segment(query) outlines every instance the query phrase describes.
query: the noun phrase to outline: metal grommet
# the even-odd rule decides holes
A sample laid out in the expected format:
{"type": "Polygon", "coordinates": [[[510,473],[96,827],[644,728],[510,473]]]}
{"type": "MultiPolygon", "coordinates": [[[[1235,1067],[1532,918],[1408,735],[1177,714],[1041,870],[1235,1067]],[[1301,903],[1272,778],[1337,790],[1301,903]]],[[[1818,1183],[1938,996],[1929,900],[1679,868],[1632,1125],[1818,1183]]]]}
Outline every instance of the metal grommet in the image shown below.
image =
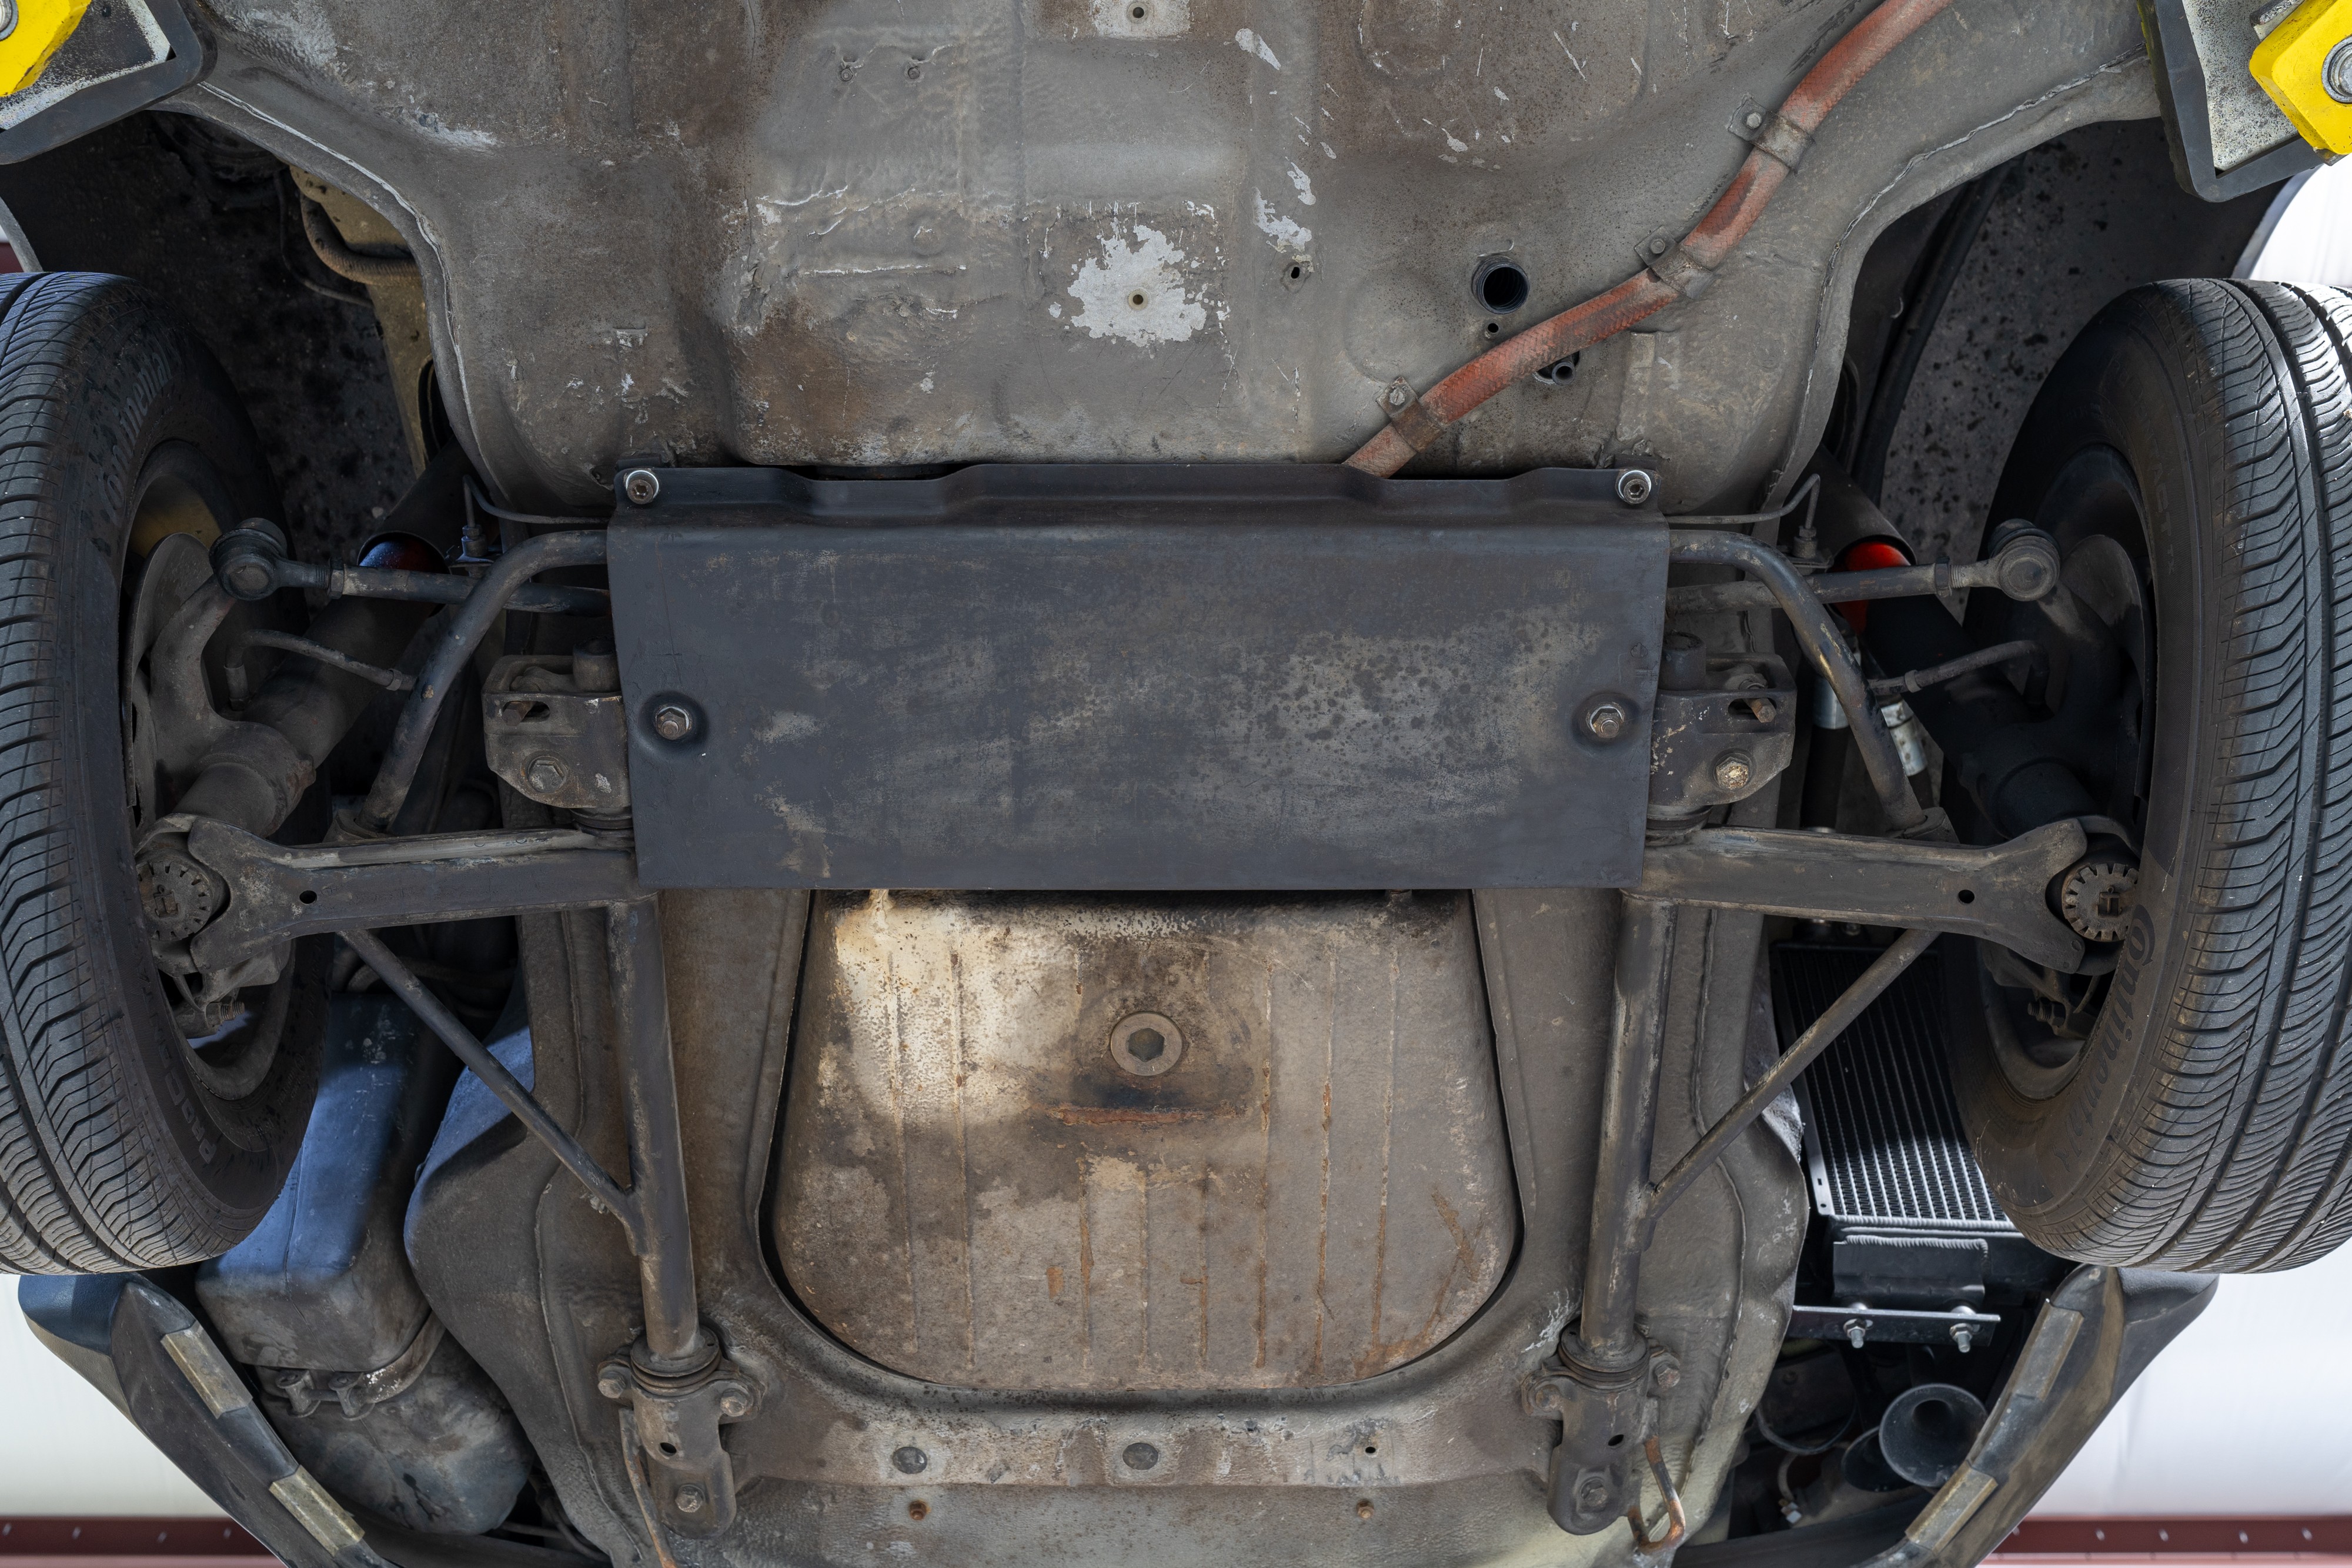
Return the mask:
{"type": "Polygon", "coordinates": [[[630,471],[623,477],[622,486],[624,493],[632,503],[641,507],[650,505],[657,498],[661,487],[657,475],[650,469],[637,468],[630,471]]]}
{"type": "Polygon", "coordinates": [[[1112,1058],[1123,1071],[1138,1076],[1153,1077],[1169,1071],[1181,1060],[1185,1040],[1176,1025],[1165,1016],[1152,1012],[1139,1012],[1123,1018],[1112,1030],[1109,1042],[1112,1058]]]}
{"type": "Polygon", "coordinates": [[[1139,1470],[1153,1469],[1160,1461],[1160,1454],[1155,1446],[1147,1442],[1136,1442],[1128,1445],[1122,1453],[1122,1459],[1129,1469],[1139,1470]]]}
{"type": "Polygon", "coordinates": [[[1654,488],[1654,477],[1646,471],[1636,468],[1622,471],[1617,478],[1616,492],[1621,501],[1629,506],[1639,506],[1650,499],[1654,488]]]}

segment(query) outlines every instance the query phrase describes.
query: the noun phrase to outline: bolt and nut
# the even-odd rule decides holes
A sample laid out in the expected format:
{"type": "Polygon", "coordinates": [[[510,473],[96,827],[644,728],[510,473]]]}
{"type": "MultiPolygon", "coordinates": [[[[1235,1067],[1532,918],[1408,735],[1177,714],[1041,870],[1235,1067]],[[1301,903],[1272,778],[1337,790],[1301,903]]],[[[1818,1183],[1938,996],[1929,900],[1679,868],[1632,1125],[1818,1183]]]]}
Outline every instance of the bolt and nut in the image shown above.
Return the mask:
{"type": "Polygon", "coordinates": [[[1410,389],[1402,383],[1391,385],[1386,394],[1387,405],[1392,408],[1402,409],[1411,401],[1412,395],[1410,389]]]}
{"type": "Polygon", "coordinates": [[[691,736],[695,727],[693,712],[680,703],[664,703],[657,706],[653,718],[653,728],[661,738],[667,741],[681,741],[691,736]]]}
{"type": "Polygon", "coordinates": [[[608,1400],[618,1401],[625,1399],[629,1393],[629,1382],[618,1367],[608,1367],[600,1372],[597,1385],[600,1394],[608,1400]]]}
{"type": "Polygon", "coordinates": [[[1655,1387],[1662,1391],[1671,1390],[1678,1385],[1682,1378],[1682,1371],[1678,1359],[1672,1355],[1661,1354],[1654,1356],[1652,1364],[1652,1379],[1655,1387]]]}
{"type": "Polygon", "coordinates": [[[689,1484],[679,1487],[674,1495],[675,1505],[679,1512],[688,1514],[698,1513],[705,1505],[706,1500],[704,1492],[698,1486],[689,1484]]]}
{"type": "Polygon", "coordinates": [[[730,1418],[739,1418],[748,1414],[751,1408],[751,1400],[747,1394],[738,1389],[724,1394],[719,1400],[719,1409],[722,1416],[730,1418]]]}
{"type": "Polygon", "coordinates": [[[1734,750],[1724,753],[1717,758],[1713,770],[1714,779],[1718,788],[1730,791],[1747,790],[1754,779],[1755,769],[1752,758],[1745,751],[1734,750]]]}
{"type": "Polygon", "coordinates": [[[1629,506],[1640,506],[1650,498],[1655,488],[1654,476],[1646,471],[1635,468],[1625,470],[1619,475],[1616,486],[1617,494],[1622,502],[1629,506]]]}
{"type": "Polygon", "coordinates": [[[1843,1332],[1853,1348],[1858,1350],[1863,1349],[1866,1341],[1868,1325],[1865,1320],[1853,1318],[1845,1321],[1843,1325],[1843,1332]]]}
{"type": "Polygon", "coordinates": [[[1962,1323],[1956,1323],[1951,1326],[1950,1336],[1958,1351],[1965,1355],[1971,1351],[1974,1333],[1972,1325],[1962,1323]]]}
{"type": "Polygon", "coordinates": [[[660,494],[660,483],[657,476],[650,469],[639,468],[629,471],[623,479],[623,492],[632,503],[640,506],[650,505],[660,494]]]}
{"type": "Polygon", "coordinates": [[[1612,1500],[1610,1486],[1604,1477],[1596,1474],[1587,1476],[1579,1485],[1575,1495],[1579,1508],[1586,1513],[1597,1513],[1607,1510],[1612,1500]]]}
{"type": "Polygon", "coordinates": [[[543,794],[553,793],[562,789],[568,780],[568,771],[561,760],[551,756],[541,756],[531,759],[526,769],[526,780],[532,789],[543,794]]]}
{"type": "Polygon", "coordinates": [[[1613,742],[1624,733],[1629,722],[1629,716],[1623,705],[1613,699],[1605,699],[1592,705],[1585,713],[1583,721],[1586,730],[1593,738],[1604,742],[1613,742]]]}

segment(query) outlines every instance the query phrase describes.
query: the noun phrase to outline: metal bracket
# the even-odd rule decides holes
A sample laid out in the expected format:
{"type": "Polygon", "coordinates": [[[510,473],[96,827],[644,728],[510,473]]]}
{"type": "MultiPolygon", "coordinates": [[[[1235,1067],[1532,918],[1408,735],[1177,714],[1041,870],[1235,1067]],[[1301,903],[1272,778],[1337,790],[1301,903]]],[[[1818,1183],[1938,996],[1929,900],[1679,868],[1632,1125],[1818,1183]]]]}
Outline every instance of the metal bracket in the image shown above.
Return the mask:
{"type": "Polygon", "coordinates": [[[1685,298],[1695,299],[1704,294],[1714,279],[1714,269],[1693,256],[1680,238],[1663,229],[1645,241],[1638,253],[1641,263],[1655,278],[1685,298]]]}
{"type": "Polygon", "coordinates": [[[685,1375],[666,1375],[651,1367],[643,1341],[600,1368],[597,1387],[604,1397],[629,1407],[633,1437],[646,1467],[649,1500],[663,1524],[680,1535],[705,1539],[723,1532],[735,1520],[736,1496],[731,1460],[721,1441],[720,1427],[751,1414],[758,1401],[753,1385],[716,1352],[716,1334],[706,1328],[704,1336],[714,1348],[705,1366],[685,1375]]]}
{"type": "Polygon", "coordinates": [[[1443,434],[1444,424],[1429,413],[1406,380],[1401,376],[1391,381],[1383,394],[1381,403],[1381,411],[1400,437],[1416,453],[1424,450],[1443,434]]]}
{"type": "Polygon", "coordinates": [[[1791,173],[1795,172],[1814,138],[1778,110],[1766,108],[1752,98],[1743,98],[1725,127],[1731,134],[1782,163],[1791,173]]]}
{"type": "Polygon", "coordinates": [[[1989,1341],[2000,1325],[2000,1315],[1991,1312],[1875,1309],[1871,1307],[1798,1304],[1792,1307],[1786,1337],[1849,1342],[1857,1349],[1871,1342],[1956,1346],[1965,1354],[1979,1342],[1989,1341]]]}
{"type": "Polygon", "coordinates": [[[1678,843],[1651,847],[1645,854],[1641,896],[1676,903],[1840,922],[1963,934],[1998,943],[2029,960],[2075,973],[2085,957],[2085,943],[2047,904],[2047,888],[2088,849],[2084,827],[2070,820],[2048,825],[1993,848],[1786,831],[1725,829],[1701,831],[1678,843]]]}
{"type": "Polygon", "coordinates": [[[187,852],[197,863],[222,876],[230,890],[226,906],[188,943],[196,967],[207,974],[226,970],[302,935],[557,910],[621,902],[638,895],[633,854],[625,841],[573,831],[501,831],[436,835],[340,844],[285,847],[215,821],[198,819],[187,830],[187,852]]]}
{"type": "Polygon", "coordinates": [[[1633,1505],[1633,1456],[1647,1437],[1655,1415],[1651,1395],[1651,1358],[1645,1348],[1631,1363],[1612,1367],[1588,1364],[1575,1354],[1573,1335],[1563,1335],[1558,1368],[1532,1381],[1528,1400],[1538,1412],[1558,1413],[1563,1421],[1561,1440],[1552,1456],[1548,1503],[1554,1521],[1570,1533],[1590,1536],[1611,1527],[1633,1505]]]}

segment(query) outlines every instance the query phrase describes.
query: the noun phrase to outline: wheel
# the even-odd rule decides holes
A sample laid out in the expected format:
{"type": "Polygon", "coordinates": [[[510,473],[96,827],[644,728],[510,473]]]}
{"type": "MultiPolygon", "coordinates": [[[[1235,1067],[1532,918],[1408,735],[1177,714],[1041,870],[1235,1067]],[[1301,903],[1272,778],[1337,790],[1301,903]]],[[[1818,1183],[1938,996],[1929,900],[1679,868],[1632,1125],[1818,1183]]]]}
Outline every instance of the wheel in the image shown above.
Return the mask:
{"type": "MultiPolygon", "coordinates": [[[[0,301],[0,1270],[36,1273],[123,1271],[194,1261],[226,1251],[267,1212],[299,1145],[312,1097],[324,1015],[321,953],[308,944],[278,978],[205,1003],[159,969],[131,859],[136,835],[152,827],[182,779],[158,764],[147,724],[145,649],[172,608],[205,575],[204,543],[247,516],[276,517],[278,499],[249,424],[217,363],[142,287],[105,275],[44,274],[8,279],[0,301]]],[[[210,692],[218,694],[234,618],[205,647],[210,692]]]]}
{"type": "Polygon", "coordinates": [[[2033,403],[1997,491],[1993,517],[2030,519],[2058,538],[2066,590],[2041,607],[1976,594],[1968,627],[1979,643],[2025,636],[2050,653],[2043,752],[2062,756],[2103,844],[2054,896],[2110,972],[2076,977],[2039,971],[1981,944],[1948,970],[1956,980],[1954,1083],[1978,1155],[1996,1195],[2022,1232],[2053,1252],[2087,1261],[2233,1272],[2284,1269],[2321,1257],[2352,1229],[2352,299],[2333,289],[2200,280],[2150,286],[2118,298],[2070,346],[2033,403]]]}

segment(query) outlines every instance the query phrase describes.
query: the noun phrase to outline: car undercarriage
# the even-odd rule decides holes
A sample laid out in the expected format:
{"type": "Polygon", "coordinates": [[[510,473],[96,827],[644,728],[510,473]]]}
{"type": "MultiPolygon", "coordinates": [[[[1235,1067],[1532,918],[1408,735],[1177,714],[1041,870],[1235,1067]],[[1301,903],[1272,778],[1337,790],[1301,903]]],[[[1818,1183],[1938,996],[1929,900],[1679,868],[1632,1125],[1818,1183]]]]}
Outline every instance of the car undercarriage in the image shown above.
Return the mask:
{"type": "Polygon", "coordinates": [[[1041,0],[1027,5],[451,9],[130,0],[63,17],[25,0],[0,44],[0,200],[25,273],[0,281],[1,509],[14,618],[0,625],[0,1250],[37,1331],[268,1547],[297,1568],[562,1568],[860,1562],[1971,1564],[1993,1550],[2223,1273],[2294,1266],[2352,1234],[2350,685],[2335,667],[2352,579],[2352,298],[2231,277],[2281,180],[2316,158],[2270,16],[1952,0],[1704,8],[1041,0]]]}

